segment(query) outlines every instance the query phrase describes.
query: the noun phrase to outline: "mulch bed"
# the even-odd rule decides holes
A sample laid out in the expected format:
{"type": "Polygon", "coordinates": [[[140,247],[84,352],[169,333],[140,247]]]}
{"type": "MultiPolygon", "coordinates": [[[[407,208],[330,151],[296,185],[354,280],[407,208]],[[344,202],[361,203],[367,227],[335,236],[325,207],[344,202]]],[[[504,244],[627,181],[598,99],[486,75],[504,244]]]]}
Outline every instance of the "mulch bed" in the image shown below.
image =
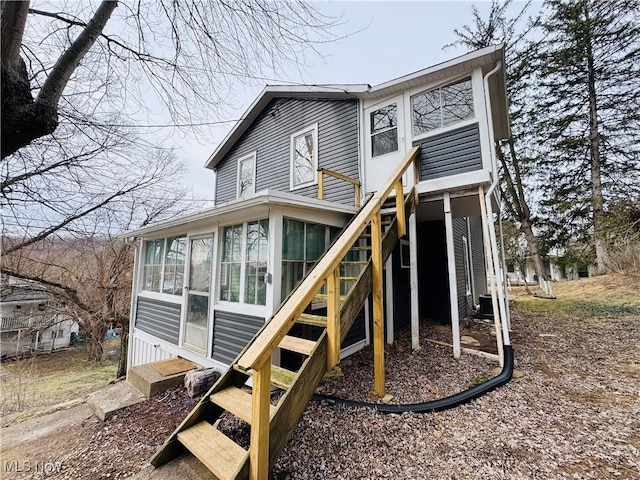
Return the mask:
{"type": "MultiPolygon", "coordinates": [[[[271,479],[478,479],[536,479],[640,479],[640,320],[636,317],[593,319],[524,314],[514,311],[512,322],[516,367],[525,375],[465,406],[434,414],[380,414],[365,408],[355,409],[311,401],[273,470],[271,479]]],[[[147,466],[151,455],[195,404],[180,387],[122,411],[104,423],[89,422],[75,439],[66,445],[63,472],[45,478],[125,478],[147,466]]],[[[459,361],[453,360],[450,348],[426,343],[427,337],[449,342],[446,332],[430,325],[421,330],[421,352],[411,352],[409,332],[401,332],[392,346],[386,346],[386,385],[394,403],[408,403],[429,400],[452,394],[491,376],[496,362],[465,354],[459,361]]],[[[322,392],[369,402],[373,383],[372,350],[368,348],[340,363],[345,376],[324,385],[322,392]]],[[[224,428],[240,438],[248,433],[242,423],[225,420],[224,428]]],[[[466,324],[466,333],[472,332],[473,324],[466,324]]]]}

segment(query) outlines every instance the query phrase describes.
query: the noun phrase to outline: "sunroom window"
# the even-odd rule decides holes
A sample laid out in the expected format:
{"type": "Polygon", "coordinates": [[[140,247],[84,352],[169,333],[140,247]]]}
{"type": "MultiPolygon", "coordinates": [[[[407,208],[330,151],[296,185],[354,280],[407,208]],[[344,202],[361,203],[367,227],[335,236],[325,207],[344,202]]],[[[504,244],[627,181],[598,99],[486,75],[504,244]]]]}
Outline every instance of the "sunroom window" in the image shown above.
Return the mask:
{"type": "Polygon", "coordinates": [[[316,124],[292,135],[291,138],[291,187],[292,189],[316,183],[317,176],[318,160],[317,143],[318,145],[318,129],[316,124]]]}
{"type": "Polygon", "coordinates": [[[266,305],[266,286],[264,279],[267,272],[269,251],[268,238],[269,231],[268,219],[256,221],[225,227],[223,233],[223,247],[221,267],[220,292],[220,300],[237,303],[260,305],[266,305]]]}
{"type": "Polygon", "coordinates": [[[186,248],[186,237],[171,237],[171,238],[147,241],[145,244],[145,253],[143,269],[143,282],[142,289],[148,291],[159,292],[176,295],[182,295],[184,280],[184,271],[186,248]]]}
{"type": "Polygon", "coordinates": [[[295,220],[285,218],[283,222],[282,276],[281,289],[282,301],[297,286],[320,258],[329,245],[331,240],[339,230],[338,228],[295,220]]]}
{"type": "Polygon", "coordinates": [[[422,93],[413,97],[411,102],[412,108],[413,134],[417,136],[433,130],[451,125],[474,117],[472,84],[471,78],[459,82],[422,93]]]}

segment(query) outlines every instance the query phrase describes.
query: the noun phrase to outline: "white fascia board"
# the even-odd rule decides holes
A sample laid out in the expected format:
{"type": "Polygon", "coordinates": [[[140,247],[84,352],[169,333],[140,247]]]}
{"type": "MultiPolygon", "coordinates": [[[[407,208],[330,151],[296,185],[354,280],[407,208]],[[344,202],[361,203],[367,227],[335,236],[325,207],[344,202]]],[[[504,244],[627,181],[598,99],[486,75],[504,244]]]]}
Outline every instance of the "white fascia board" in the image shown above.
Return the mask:
{"type": "Polygon", "coordinates": [[[235,213],[246,215],[246,209],[270,205],[284,205],[353,215],[358,211],[355,207],[333,202],[306,197],[290,193],[266,189],[249,198],[236,200],[193,214],[180,217],[140,229],[126,232],[117,237],[124,238],[141,237],[180,226],[186,226],[205,220],[215,220],[223,215],[230,216],[235,213]]]}
{"type": "Polygon", "coordinates": [[[370,89],[369,85],[357,84],[330,84],[326,85],[267,85],[249,107],[207,160],[205,164],[206,168],[213,169],[222,159],[273,98],[291,97],[322,98],[352,98],[370,89]]]}
{"type": "Polygon", "coordinates": [[[432,194],[444,191],[466,187],[471,187],[476,185],[487,184],[491,184],[491,177],[489,171],[485,170],[478,170],[476,171],[458,174],[419,182],[415,187],[416,194],[432,194]]]}
{"type": "Polygon", "coordinates": [[[429,77],[437,74],[439,76],[450,76],[452,70],[457,71],[462,67],[470,70],[478,66],[492,63],[498,59],[502,59],[503,55],[503,45],[493,45],[455,58],[441,63],[372,87],[366,94],[366,96],[379,96],[389,94],[399,88],[404,90],[414,83],[428,83],[429,77]]]}

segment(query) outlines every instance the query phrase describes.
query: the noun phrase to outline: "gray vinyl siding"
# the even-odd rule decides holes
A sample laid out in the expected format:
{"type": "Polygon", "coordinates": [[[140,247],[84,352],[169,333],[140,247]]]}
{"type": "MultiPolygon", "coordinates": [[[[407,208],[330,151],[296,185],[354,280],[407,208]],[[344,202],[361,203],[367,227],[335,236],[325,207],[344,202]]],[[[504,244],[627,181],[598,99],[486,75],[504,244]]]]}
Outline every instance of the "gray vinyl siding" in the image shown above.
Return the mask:
{"type": "Polygon", "coordinates": [[[357,317],[347,335],[342,343],[341,348],[345,348],[366,339],[366,335],[365,328],[365,318],[364,307],[363,307],[357,317]]]}
{"type": "Polygon", "coordinates": [[[453,225],[454,249],[457,294],[459,319],[465,318],[471,311],[466,292],[465,282],[464,259],[464,253],[462,236],[468,237],[467,226],[467,222],[466,218],[453,218],[453,225]]]}
{"type": "MultiPolygon", "coordinates": [[[[318,124],[318,167],[324,167],[354,178],[359,178],[358,169],[358,125],[357,102],[349,100],[285,99],[273,100],[238,141],[228,154],[217,166],[217,176],[216,203],[220,204],[236,199],[237,169],[237,160],[256,150],[256,192],[269,188],[286,192],[290,191],[290,177],[291,135],[307,127],[318,124]]],[[[353,185],[325,175],[325,200],[353,205],[353,185]]],[[[294,193],[317,198],[317,185],[313,185],[294,190],[294,193]]]]}
{"type": "Polygon", "coordinates": [[[414,141],[412,146],[420,146],[420,181],[428,180],[482,169],[482,161],[478,123],[474,123],[445,133],[414,141]]]}
{"type": "Polygon", "coordinates": [[[478,306],[479,300],[479,295],[486,293],[487,287],[485,265],[485,257],[483,241],[482,223],[480,217],[471,217],[467,220],[469,221],[471,236],[470,242],[471,250],[471,261],[473,270],[474,294],[474,304],[478,306]]]}
{"type": "Polygon", "coordinates": [[[264,323],[264,318],[233,313],[216,310],[214,314],[214,327],[212,353],[212,358],[227,365],[231,364],[243,348],[247,345],[264,323]]]}
{"type": "Polygon", "coordinates": [[[142,297],[138,297],[136,315],[135,328],[175,345],[178,345],[180,325],[181,308],[181,304],[172,303],[159,300],[142,297]]]}
{"type": "Polygon", "coordinates": [[[396,332],[406,325],[410,324],[411,314],[411,294],[409,274],[410,270],[401,266],[400,247],[399,241],[392,255],[393,261],[393,300],[394,330],[396,332]]]}

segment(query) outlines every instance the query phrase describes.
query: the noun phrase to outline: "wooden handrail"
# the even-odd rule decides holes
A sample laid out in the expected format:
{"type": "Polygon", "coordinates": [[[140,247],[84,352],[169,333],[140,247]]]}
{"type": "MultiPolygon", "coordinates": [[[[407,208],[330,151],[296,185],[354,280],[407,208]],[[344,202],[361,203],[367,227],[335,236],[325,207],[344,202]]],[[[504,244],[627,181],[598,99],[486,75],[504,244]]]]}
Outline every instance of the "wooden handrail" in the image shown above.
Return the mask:
{"type": "MultiPolygon", "coordinates": [[[[252,370],[260,370],[266,362],[270,361],[272,353],[322,286],[326,278],[338,267],[341,260],[346,254],[368,224],[372,216],[380,212],[381,206],[394,188],[401,183],[402,176],[411,164],[416,162],[419,147],[413,147],[397,166],[384,185],[360,211],[342,234],[285,303],[264,328],[261,333],[247,349],[237,362],[237,366],[245,371],[252,370]]],[[[395,193],[403,198],[402,189],[395,193]]]]}
{"type": "Polygon", "coordinates": [[[319,167],[317,171],[320,173],[318,180],[318,198],[323,201],[324,197],[324,174],[326,174],[333,177],[353,184],[354,186],[354,206],[359,209],[360,205],[360,189],[361,185],[360,181],[351,177],[345,175],[323,167],[319,167]]]}

